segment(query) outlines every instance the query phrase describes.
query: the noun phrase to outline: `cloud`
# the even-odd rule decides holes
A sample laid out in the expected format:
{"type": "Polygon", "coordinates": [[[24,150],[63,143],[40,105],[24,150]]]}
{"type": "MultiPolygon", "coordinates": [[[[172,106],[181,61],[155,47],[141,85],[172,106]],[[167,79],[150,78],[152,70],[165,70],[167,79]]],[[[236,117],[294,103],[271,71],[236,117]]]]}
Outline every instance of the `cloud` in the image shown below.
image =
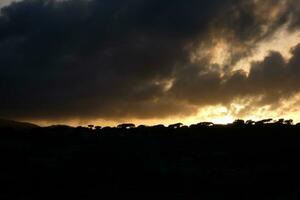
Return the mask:
{"type": "Polygon", "coordinates": [[[0,3],[0,8],[7,6],[14,2],[19,2],[23,0],[1,0],[0,3]]]}
{"type": "Polygon", "coordinates": [[[249,74],[242,70],[234,71],[230,74],[223,76],[219,73],[209,71],[202,74],[196,69],[192,73],[190,67],[188,71],[181,71],[176,80],[171,90],[172,95],[177,99],[181,99],[187,101],[189,105],[205,106],[222,104],[230,107],[232,102],[238,99],[250,99],[252,108],[258,107],[277,105],[282,101],[290,99],[300,92],[299,82],[300,70],[300,43],[291,50],[292,56],[287,62],[279,52],[270,52],[268,56],[264,58],[264,60],[252,63],[249,74]],[[256,96],[255,100],[252,99],[256,96]]]}
{"type": "MultiPolygon", "coordinates": [[[[279,53],[273,52],[263,61],[253,64],[249,75],[242,71],[225,70],[221,63],[212,63],[214,54],[204,54],[205,51],[211,52],[212,46],[222,40],[229,45],[229,60],[226,65],[231,65],[251,53],[251,49],[261,40],[276,31],[276,29],[289,21],[285,18],[287,11],[293,3],[287,1],[284,7],[280,7],[282,1],[267,1],[264,6],[273,10],[283,8],[270,16],[264,9],[258,10],[260,1],[208,0],[201,1],[191,0],[184,1],[176,0],[171,2],[158,0],[74,0],[62,1],[40,0],[27,0],[2,8],[0,19],[0,115],[4,117],[37,119],[98,118],[108,119],[131,118],[160,118],[178,115],[193,115],[200,106],[220,104],[228,104],[236,98],[259,95],[263,96],[262,104],[269,104],[294,93],[299,90],[296,85],[299,59],[298,46],[293,51],[293,56],[287,63],[279,53]],[[190,59],[195,52],[205,55],[194,60],[190,59]],[[288,81],[290,75],[295,78],[288,81]]],[[[297,24],[296,15],[291,13],[292,23],[297,24]]]]}

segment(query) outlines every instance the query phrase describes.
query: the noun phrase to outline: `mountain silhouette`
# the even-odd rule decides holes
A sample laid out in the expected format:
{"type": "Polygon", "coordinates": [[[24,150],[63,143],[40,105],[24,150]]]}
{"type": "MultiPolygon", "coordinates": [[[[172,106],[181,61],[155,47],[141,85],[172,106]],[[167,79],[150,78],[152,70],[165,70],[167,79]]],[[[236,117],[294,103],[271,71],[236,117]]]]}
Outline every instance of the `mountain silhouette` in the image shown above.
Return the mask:
{"type": "Polygon", "coordinates": [[[16,130],[20,130],[29,129],[38,128],[39,126],[32,123],[24,122],[20,122],[12,120],[4,119],[0,119],[0,128],[11,128],[16,130]]]}

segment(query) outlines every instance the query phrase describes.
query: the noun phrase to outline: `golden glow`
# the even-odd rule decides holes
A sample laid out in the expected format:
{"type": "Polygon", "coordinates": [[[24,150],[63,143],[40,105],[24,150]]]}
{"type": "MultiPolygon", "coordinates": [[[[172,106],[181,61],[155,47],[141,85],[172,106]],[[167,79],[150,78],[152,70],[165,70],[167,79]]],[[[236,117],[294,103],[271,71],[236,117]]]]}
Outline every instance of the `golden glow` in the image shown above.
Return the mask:
{"type": "Polygon", "coordinates": [[[215,44],[217,45],[213,47],[211,51],[211,58],[212,56],[211,63],[213,64],[217,64],[222,65],[227,62],[227,61],[230,56],[229,52],[228,54],[229,48],[229,47],[225,41],[221,40],[221,41],[215,44]]]}
{"type": "Polygon", "coordinates": [[[150,119],[130,119],[108,120],[98,119],[88,120],[84,120],[80,119],[51,121],[35,120],[26,120],[22,119],[22,121],[29,121],[37,124],[43,126],[47,126],[55,124],[66,124],[72,126],[85,126],[89,124],[104,126],[115,126],[122,123],[133,123],[137,125],[141,125],[142,124],[151,126],[152,125],[162,124],[166,125],[173,124],[177,122],[181,122],[186,125],[196,124],[204,121],[208,122],[212,122],[216,124],[227,124],[232,122],[237,119],[242,119],[246,120],[250,119],[256,121],[268,118],[279,119],[279,118],[292,119],[296,122],[300,122],[300,93],[289,100],[282,102],[275,106],[268,105],[264,106],[252,106],[259,98],[259,97],[244,99],[240,99],[236,100],[229,105],[225,106],[221,105],[211,106],[206,106],[199,109],[196,115],[190,116],[180,116],[164,118],[150,119]]]}
{"type": "Polygon", "coordinates": [[[199,46],[191,55],[191,62],[196,63],[200,61],[206,60],[211,65],[218,65],[222,66],[225,62],[226,64],[230,58],[230,47],[225,40],[219,37],[215,36],[214,37],[208,44],[204,43],[199,46]]]}
{"type": "Polygon", "coordinates": [[[270,51],[275,51],[280,52],[283,56],[284,58],[288,60],[291,56],[290,49],[300,42],[300,31],[296,31],[290,34],[287,30],[287,25],[285,25],[276,32],[272,37],[265,40],[258,44],[256,48],[254,50],[252,55],[243,59],[238,62],[234,68],[236,70],[242,69],[248,72],[251,64],[251,62],[262,60],[267,56],[270,51]]]}

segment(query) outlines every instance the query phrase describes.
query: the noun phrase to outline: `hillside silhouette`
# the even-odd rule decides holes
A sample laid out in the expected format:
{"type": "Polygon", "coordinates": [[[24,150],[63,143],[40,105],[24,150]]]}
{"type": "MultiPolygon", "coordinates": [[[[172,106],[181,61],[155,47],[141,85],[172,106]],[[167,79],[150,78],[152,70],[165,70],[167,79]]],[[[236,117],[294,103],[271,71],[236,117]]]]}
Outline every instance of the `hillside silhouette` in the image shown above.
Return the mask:
{"type": "Polygon", "coordinates": [[[28,129],[38,128],[40,126],[31,123],[25,122],[20,122],[12,120],[2,119],[0,119],[0,128],[12,128],[17,130],[21,130],[28,129]]]}
{"type": "Polygon", "coordinates": [[[277,120],[268,119],[259,121],[247,121],[239,120],[227,125],[217,125],[210,122],[203,122],[188,126],[178,123],[167,126],[162,125],[150,126],[141,125],[137,126],[129,123],[121,124],[116,127],[103,127],[95,125],[90,125],[86,127],[72,127],[61,125],[46,127],[38,127],[34,126],[30,129],[16,129],[6,126],[0,127],[0,142],[1,158],[0,173],[2,185],[1,199],[79,199],[83,200],[96,199],[212,199],[220,200],[225,199],[250,200],[254,199],[291,200],[300,199],[300,165],[298,161],[300,154],[300,124],[293,124],[292,120],[277,120]]]}

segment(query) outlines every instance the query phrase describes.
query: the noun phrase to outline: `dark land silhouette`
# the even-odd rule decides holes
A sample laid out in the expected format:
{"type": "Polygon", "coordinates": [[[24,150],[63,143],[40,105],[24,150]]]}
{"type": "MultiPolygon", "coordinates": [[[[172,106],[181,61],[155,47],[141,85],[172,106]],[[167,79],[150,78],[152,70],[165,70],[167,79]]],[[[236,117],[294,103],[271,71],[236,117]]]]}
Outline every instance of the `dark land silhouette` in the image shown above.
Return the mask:
{"type": "Polygon", "coordinates": [[[274,121],[270,119],[256,122],[239,120],[227,125],[216,125],[209,122],[204,122],[189,126],[178,123],[169,126],[159,125],[150,127],[141,125],[137,127],[133,124],[122,124],[114,128],[91,125],[77,128],[61,125],[46,127],[38,127],[33,125],[22,129],[13,127],[18,123],[10,123],[0,126],[0,150],[1,154],[0,177],[2,183],[0,195],[0,199],[79,199],[83,200],[96,199],[209,199],[220,200],[224,199],[251,200],[257,199],[288,200],[295,200],[300,199],[300,124],[293,125],[292,120],[280,120],[274,121]]]}
{"type": "Polygon", "coordinates": [[[30,129],[37,128],[40,126],[31,123],[23,122],[13,121],[15,120],[0,119],[0,128],[11,128],[15,130],[19,130],[30,129]]]}

